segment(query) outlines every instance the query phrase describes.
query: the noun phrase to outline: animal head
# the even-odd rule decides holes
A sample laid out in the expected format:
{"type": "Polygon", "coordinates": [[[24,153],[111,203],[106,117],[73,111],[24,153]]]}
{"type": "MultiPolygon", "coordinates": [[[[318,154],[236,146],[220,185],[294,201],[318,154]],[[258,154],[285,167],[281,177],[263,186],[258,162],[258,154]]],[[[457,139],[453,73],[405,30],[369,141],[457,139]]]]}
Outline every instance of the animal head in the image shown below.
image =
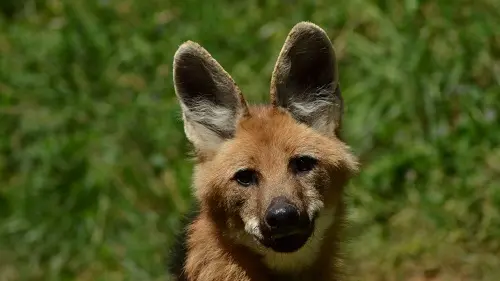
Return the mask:
{"type": "Polygon", "coordinates": [[[334,210],[341,201],[342,188],[357,166],[356,159],[339,136],[343,110],[343,102],[340,90],[335,52],[327,34],[319,27],[309,22],[301,22],[292,28],[278,57],[271,80],[270,95],[271,101],[270,105],[250,106],[231,77],[205,49],[196,43],[189,41],[181,45],[174,56],[174,81],[176,93],[181,106],[186,136],[195,148],[197,160],[194,173],[194,193],[200,203],[202,211],[211,217],[221,231],[253,248],[278,253],[291,253],[303,248],[318,227],[318,218],[328,210],[334,210]]]}

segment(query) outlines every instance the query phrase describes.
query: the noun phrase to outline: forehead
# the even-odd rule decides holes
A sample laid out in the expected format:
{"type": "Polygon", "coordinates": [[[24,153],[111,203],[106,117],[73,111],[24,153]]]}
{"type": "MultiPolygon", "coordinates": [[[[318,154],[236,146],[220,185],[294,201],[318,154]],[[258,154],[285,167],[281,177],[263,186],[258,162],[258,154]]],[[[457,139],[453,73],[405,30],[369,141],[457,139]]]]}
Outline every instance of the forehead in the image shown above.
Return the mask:
{"type": "Polygon", "coordinates": [[[250,109],[250,116],[239,121],[234,139],[227,142],[221,152],[221,157],[223,157],[225,162],[234,166],[257,166],[268,165],[272,167],[286,163],[284,160],[288,159],[296,155],[301,155],[305,154],[313,156],[320,154],[321,148],[326,140],[307,126],[297,123],[287,112],[271,107],[259,107],[250,109]]]}

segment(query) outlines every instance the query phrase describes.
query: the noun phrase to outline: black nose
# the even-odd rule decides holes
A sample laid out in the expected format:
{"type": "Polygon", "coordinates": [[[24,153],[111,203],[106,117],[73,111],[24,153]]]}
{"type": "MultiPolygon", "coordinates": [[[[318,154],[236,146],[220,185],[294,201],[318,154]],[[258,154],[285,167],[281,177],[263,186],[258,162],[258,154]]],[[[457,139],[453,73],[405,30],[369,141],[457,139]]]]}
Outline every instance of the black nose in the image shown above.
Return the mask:
{"type": "Polygon", "coordinates": [[[283,234],[288,234],[296,230],[301,227],[301,217],[298,208],[292,203],[283,197],[276,197],[271,203],[266,212],[265,219],[266,226],[268,227],[271,232],[278,235],[283,234]]]}

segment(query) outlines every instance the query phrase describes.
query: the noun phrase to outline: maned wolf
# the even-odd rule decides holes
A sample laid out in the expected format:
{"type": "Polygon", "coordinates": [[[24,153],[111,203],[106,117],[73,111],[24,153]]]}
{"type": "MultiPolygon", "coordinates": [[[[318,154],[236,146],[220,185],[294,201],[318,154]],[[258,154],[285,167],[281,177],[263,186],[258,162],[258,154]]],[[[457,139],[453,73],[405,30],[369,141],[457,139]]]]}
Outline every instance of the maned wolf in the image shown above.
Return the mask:
{"type": "Polygon", "coordinates": [[[206,50],[196,43],[189,41],[181,45],[174,56],[174,79],[176,94],[180,102],[186,137],[194,146],[196,162],[193,179],[193,186],[197,209],[188,222],[170,258],[170,272],[175,280],[206,281],[341,280],[339,246],[339,235],[344,219],[343,188],[357,170],[357,160],[340,136],[343,102],[339,85],[336,58],[333,47],[326,33],[314,23],[302,22],[293,27],[284,44],[272,75],[270,91],[271,105],[248,105],[238,87],[230,76],[206,50]]]}

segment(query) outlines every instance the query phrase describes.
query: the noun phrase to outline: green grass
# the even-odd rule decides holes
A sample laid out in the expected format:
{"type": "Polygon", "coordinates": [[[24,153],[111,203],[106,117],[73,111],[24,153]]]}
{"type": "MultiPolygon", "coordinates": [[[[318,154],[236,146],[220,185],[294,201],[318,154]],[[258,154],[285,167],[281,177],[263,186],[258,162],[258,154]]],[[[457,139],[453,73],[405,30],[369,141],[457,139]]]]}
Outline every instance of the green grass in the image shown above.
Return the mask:
{"type": "Polygon", "coordinates": [[[231,74],[253,103],[267,100],[271,70],[287,33],[297,21],[310,20],[325,28],[333,40],[340,60],[340,77],[346,104],[345,127],[346,138],[363,162],[361,173],[348,187],[351,220],[349,252],[355,280],[406,280],[410,276],[437,268],[441,270],[440,276],[484,281],[497,280],[500,273],[500,2],[492,0],[462,1],[370,1],[321,1],[273,0],[269,1],[75,0],[3,0],[0,6],[0,269],[0,280],[165,280],[164,254],[178,225],[179,214],[185,211],[190,201],[190,181],[192,164],[186,159],[189,147],[183,133],[179,110],[172,87],[171,64],[174,51],[185,40],[199,41],[231,74]]]}

